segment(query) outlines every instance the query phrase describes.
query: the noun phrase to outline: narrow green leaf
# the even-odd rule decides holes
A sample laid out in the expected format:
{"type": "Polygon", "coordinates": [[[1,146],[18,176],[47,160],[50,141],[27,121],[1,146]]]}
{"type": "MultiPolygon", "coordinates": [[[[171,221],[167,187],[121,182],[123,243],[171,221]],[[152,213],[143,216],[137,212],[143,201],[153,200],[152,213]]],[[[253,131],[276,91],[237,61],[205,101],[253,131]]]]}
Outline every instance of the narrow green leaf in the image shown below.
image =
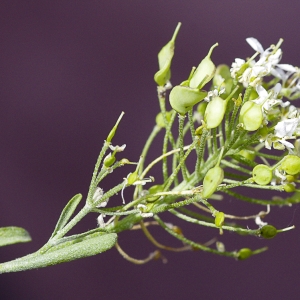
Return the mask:
{"type": "Polygon", "coordinates": [[[0,247],[12,244],[18,243],[22,243],[31,241],[31,238],[29,234],[25,229],[18,227],[11,226],[9,227],[1,227],[0,230],[0,247]]]}
{"type": "Polygon", "coordinates": [[[73,214],[78,205],[82,198],[82,194],[76,194],[67,204],[62,211],[58,221],[54,230],[51,236],[51,238],[56,235],[56,233],[64,227],[67,223],[73,214]]]}
{"type": "Polygon", "coordinates": [[[70,261],[78,259],[95,255],[103,252],[112,248],[115,244],[117,240],[117,234],[113,233],[107,234],[99,233],[95,233],[77,242],[73,241],[64,243],[52,248],[47,252],[43,254],[37,252],[11,261],[0,264],[0,273],[16,272],[45,267],[70,261]]]}

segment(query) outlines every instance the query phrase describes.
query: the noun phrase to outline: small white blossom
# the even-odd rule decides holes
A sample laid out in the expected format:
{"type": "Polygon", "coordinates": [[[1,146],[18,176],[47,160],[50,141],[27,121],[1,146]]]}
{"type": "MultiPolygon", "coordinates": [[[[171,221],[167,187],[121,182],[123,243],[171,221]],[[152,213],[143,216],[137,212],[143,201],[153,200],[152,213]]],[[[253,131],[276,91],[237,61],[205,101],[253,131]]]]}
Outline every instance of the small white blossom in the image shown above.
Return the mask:
{"type": "Polygon", "coordinates": [[[225,92],[225,88],[224,87],[220,87],[219,89],[215,87],[212,91],[209,91],[207,95],[204,99],[204,101],[209,102],[213,99],[212,98],[219,96],[225,92]]]}
{"type": "Polygon", "coordinates": [[[260,216],[256,216],[255,221],[256,225],[260,226],[258,227],[264,227],[262,226],[269,225],[267,224],[269,223],[265,222],[262,221],[260,216]]]}
{"type": "Polygon", "coordinates": [[[138,204],[137,207],[140,211],[141,216],[144,217],[153,217],[153,213],[149,213],[145,212],[147,208],[147,206],[143,204],[138,204]]]}
{"type": "Polygon", "coordinates": [[[278,122],[276,126],[275,127],[275,136],[279,137],[280,138],[295,138],[294,135],[295,132],[299,123],[299,119],[297,118],[291,118],[293,119],[288,119],[278,122]]]}
{"type": "Polygon", "coordinates": [[[105,226],[104,218],[102,218],[106,216],[102,214],[100,214],[97,219],[98,226],[101,228],[104,228],[105,226]]]}
{"type": "Polygon", "coordinates": [[[281,170],[280,170],[276,168],[274,172],[274,175],[279,179],[281,184],[284,184],[286,181],[286,175],[285,171],[281,170]]]}
{"type": "MultiPolygon", "coordinates": [[[[255,51],[260,53],[260,58],[255,65],[260,66],[265,66],[269,73],[276,77],[281,78],[282,74],[279,70],[294,72],[297,70],[294,66],[287,64],[279,64],[280,61],[282,57],[282,51],[280,48],[273,45],[268,48],[265,51],[262,46],[257,39],[251,37],[246,39],[248,43],[255,51]]],[[[279,42],[279,46],[283,41],[282,38],[279,42]]]]}
{"type": "Polygon", "coordinates": [[[240,70],[243,65],[245,64],[245,60],[238,58],[237,59],[236,57],[235,62],[233,62],[230,69],[231,77],[234,78],[235,78],[237,74],[240,70]]]}
{"type": "Polygon", "coordinates": [[[120,152],[124,151],[125,147],[126,149],[126,144],[124,144],[121,146],[115,145],[117,146],[109,145],[109,147],[110,149],[115,152],[120,152]]]}

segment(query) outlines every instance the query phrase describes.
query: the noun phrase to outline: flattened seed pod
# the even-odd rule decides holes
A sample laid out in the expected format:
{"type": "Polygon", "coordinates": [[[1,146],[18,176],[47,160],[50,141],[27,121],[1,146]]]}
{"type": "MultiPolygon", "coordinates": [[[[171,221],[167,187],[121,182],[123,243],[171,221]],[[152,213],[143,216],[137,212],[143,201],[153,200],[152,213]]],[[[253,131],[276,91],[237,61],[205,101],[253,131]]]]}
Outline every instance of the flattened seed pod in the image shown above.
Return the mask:
{"type": "Polygon", "coordinates": [[[263,117],[261,105],[254,103],[256,102],[248,101],[242,107],[240,113],[239,122],[243,124],[244,125],[244,129],[248,131],[254,131],[258,129],[262,124],[263,120],[263,117]]]}
{"type": "Polygon", "coordinates": [[[216,68],[214,64],[211,60],[210,57],[214,48],[219,45],[216,42],[210,49],[207,55],[200,63],[194,73],[190,81],[189,86],[192,88],[201,88],[208,82],[212,79],[215,73],[216,68]]]}
{"type": "Polygon", "coordinates": [[[161,49],[158,55],[159,69],[159,71],[154,75],[154,79],[156,83],[160,86],[161,86],[165,85],[168,80],[170,79],[171,75],[170,69],[173,56],[174,56],[175,41],[181,25],[181,23],[178,23],[178,24],[173,35],[171,40],[161,49]]]}
{"type": "Polygon", "coordinates": [[[225,111],[226,111],[227,101],[224,100],[220,97],[214,97],[208,104],[205,111],[204,120],[208,129],[214,128],[218,127],[221,123],[224,117],[225,111]]]}
{"type": "Polygon", "coordinates": [[[224,173],[223,169],[218,166],[215,166],[208,171],[204,178],[203,183],[203,188],[202,197],[205,199],[210,197],[216,190],[219,184],[223,181],[224,177],[224,173]]]}
{"type": "Polygon", "coordinates": [[[266,185],[270,183],[272,179],[273,175],[273,173],[271,169],[267,166],[262,164],[259,164],[253,168],[252,175],[255,182],[259,185],[266,185]]]}
{"type": "Polygon", "coordinates": [[[169,98],[171,107],[180,114],[184,115],[196,104],[202,100],[207,96],[207,92],[196,89],[192,89],[188,87],[179,85],[180,86],[176,86],[171,90],[169,98]]]}
{"type": "Polygon", "coordinates": [[[281,169],[285,171],[287,174],[291,175],[295,175],[299,173],[300,171],[300,157],[299,157],[295,155],[287,155],[281,164],[281,169]]]}

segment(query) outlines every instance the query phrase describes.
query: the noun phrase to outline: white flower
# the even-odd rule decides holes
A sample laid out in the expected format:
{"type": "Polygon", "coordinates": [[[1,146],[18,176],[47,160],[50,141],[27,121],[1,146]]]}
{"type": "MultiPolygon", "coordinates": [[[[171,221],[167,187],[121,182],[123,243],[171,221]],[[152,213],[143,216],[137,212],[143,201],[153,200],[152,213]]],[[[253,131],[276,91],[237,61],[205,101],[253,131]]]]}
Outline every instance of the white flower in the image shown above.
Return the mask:
{"type": "Polygon", "coordinates": [[[287,119],[277,123],[277,124],[275,127],[275,136],[281,138],[295,138],[294,135],[295,132],[299,123],[299,119],[297,118],[293,118],[291,119],[287,119]]]}
{"type": "Polygon", "coordinates": [[[104,228],[105,226],[104,218],[102,218],[106,216],[102,214],[100,214],[97,219],[98,226],[101,228],[104,228]]]}
{"type": "Polygon", "coordinates": [[[126,146],[126,144],[124,144],[121,146],[115,145],[117,146],[109,145],[109,147],[110,149],[115,152],[120,152],[124,151],[124,150],[126,146]]]}
{"type": "Polygon", "coordinates": [[[213,99],[212,98],[219,96],[225,92],[225,88],[224,87],[220,87],[220,88],[215,87],[212,91],[209,91],[207,95],[204,99],[204,101],[209,102],[213,99]]]}
{"type": "Polygon", "coordinates": [[[243,65],[245,64],[245,60],[238,58],[237,59],[236,57],[235,62],[232,63],[230,71],[232,79],[233,78],[235,78],[237,74],[240,70],[243,65]]]}
{"type": "Polygon", "coordinates": [[[143,217],[153,217],[153,213],[144,212],[147,210],[147,206],[143,204],[138,204],[137,207],[137,209],[141,210],[140,211],[140,215],[143,217]]]}
{"type": "Polygon", "coordinates": [[[248,43],[255,51],[260,53],[260,58],[256,64],[257,65],[265,66],[267,68],[268,72],[268,73],[272,73],[272,75],[281,79],[282,73],[278,72],[279,69],[290,72],[295,72],[296,70],[297,69],[293,66],[288,64],[279,64],[280,61],[282,56],[282,51],[279,47],[283,40],[281,38],[280,40],[277,47],[273,45],[265,50],[264,50],[262,46],[257,39],[256,39],[252,37],[245,39],[248,43]]]}
{"type": "Polygon", "coordinates": [[[285,183],[286,179],[286,175],[285,171],[281,170],[279,170],[276,168],[274,173],[277,178],[280,179],[280,183],[283,184],[285,183]]]}
{"type": "Polygon", "coordinates": [[[260,216],[259,215],[255,217],[255,221],[256,225],[259,225],[257,226],[262,227],[268,224],[269,223],[265,222],[262,221],[260,216]]]}
{"type": "Polygon", "coordinates": [[[264,77],[267,73],[266,68],[263,66],[254,65],[252,66],[247,68],[242,75],[239,80],[239,82],[243,83],[246,87],[249,85],[254,87],[259,83],[261,82],[263,75],[264,77]]]}

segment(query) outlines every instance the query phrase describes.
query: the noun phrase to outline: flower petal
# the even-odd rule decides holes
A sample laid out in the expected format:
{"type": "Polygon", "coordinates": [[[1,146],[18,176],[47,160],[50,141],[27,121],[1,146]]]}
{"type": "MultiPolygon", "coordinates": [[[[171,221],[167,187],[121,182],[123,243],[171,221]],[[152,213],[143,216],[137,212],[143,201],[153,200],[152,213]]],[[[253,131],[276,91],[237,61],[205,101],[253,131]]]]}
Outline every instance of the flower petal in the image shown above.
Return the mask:
{"type": "Polygon", "coordinates": [[[256,51],[260,53],[263,53],[264,51],[262,46],[257,39],[256,39],[252,37],[248,38],[246,40],[249,45],[256,51]]]}

